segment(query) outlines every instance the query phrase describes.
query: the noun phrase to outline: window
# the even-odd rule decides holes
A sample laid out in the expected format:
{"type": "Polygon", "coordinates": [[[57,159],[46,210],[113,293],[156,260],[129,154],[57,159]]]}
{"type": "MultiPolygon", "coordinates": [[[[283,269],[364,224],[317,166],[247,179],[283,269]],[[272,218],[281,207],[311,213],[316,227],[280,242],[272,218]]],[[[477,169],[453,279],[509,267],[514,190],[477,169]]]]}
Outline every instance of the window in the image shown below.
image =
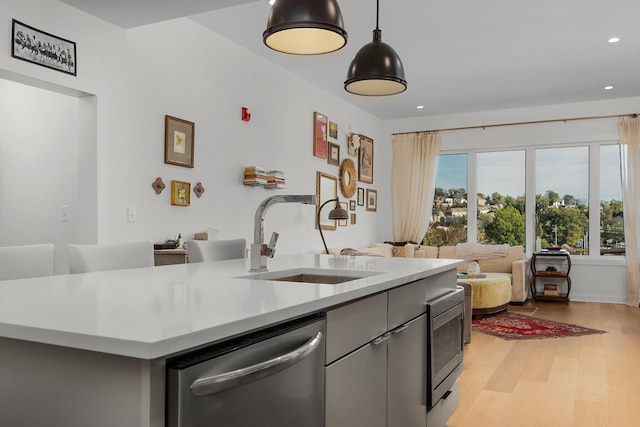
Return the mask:
{"type": "Polygon", "coordinates": [[[600,255],[625,255],[625,250],[623,211],[622,192],[620,168],[620,150],[619,145],[605,145],[600,147],[600,255]]]}
{"type": "Polygon", "coordinates": [[[429,229],[424,239],[424,244],[435,246],[452,245],[467,241],[467,154],[439,155],[438,169],[434,199],[429,229]]]}
{"type": "MultiPolygon", "coordinates": [[[[578,145],[531,147],[515,150],[483,152],[472,149],[464,153],[444,153],[440,155],[435,196],[429,230],[423,243],[436,246],[449,245],[474,240],[481,243],[520,245],[527,246],[526,236],[540,237],[542,248],[564,247],[573,255],[612,256],[625,254],[620,156],[619,145],[606,140],[578,145]],[[535,213],[526,216],[526,206],[535,213]],[[467,218],[467,206],[471,217],[467,218]],[[473,192],[468,198],[467,191],[473,192]]],[[[530,241],[528,250],[533,249],[534,243],[530,241]]]]}
{"type": "Polygon", "coordinates": [[[536,223],[535,236],[541,238],[541,248],[556,247],[563,247],[572,254],[588,255],[588,234],[589,228],[588,205],[589,183],[589,147],[566,147],[564,148],[540,149],[536,150],[536,223]]]}
{"type": "Polygon", "coordinates": [[[526,229],[525,214],[525,151],[504,151],[496,152],[478,153],[476,162],[477,168],[477,241],[481,243],[494,244],[508,243],[512,246],[525,245],[525,233],[526,229]]]}

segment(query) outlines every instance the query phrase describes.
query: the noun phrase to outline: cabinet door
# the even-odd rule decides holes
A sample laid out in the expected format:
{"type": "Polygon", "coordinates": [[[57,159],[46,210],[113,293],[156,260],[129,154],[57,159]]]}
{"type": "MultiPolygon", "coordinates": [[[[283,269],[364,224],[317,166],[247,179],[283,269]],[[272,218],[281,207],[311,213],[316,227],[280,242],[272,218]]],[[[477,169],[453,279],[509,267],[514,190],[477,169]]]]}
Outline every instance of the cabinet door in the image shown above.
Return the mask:
{"type": "Polygon", "coordinates": [[[388,402],[387,427],[425,427],[427,414],[426,399],[426,362],[427,324],[426,313],[391,331],[391,335],[388,341],[388,402]]]}
{"type": "Polygon", "coordinates": [[[376,345],[371,343],[364,346],[326,367],[325,404],[325,427],[386,427],[386,398],[387,394],[386,371],[387,341],[376,345]]]}

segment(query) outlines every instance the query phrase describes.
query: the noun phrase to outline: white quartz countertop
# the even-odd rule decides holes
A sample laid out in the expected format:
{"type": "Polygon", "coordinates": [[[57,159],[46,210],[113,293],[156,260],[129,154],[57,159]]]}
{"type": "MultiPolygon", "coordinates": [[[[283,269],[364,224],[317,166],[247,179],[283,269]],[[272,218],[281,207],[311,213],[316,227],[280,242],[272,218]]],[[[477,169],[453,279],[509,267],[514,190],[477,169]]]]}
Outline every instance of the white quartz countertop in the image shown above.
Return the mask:
{"type": "Polygon", "coordinates": [[[451,269],[460,264],[458,260],[388,258],[301,254],[297,255],[281,255],[269,260],[269,275],[283,270],[312,269],[335,270],[336,274],[379,273],[368,277],[335,285],[258,280],[253,279],[257,273],[249,273],[249,259],[188,264],[5,281],[0,282],[0,337],[5,337],[145,359],[154,359],[311,313],[451,269]]]}

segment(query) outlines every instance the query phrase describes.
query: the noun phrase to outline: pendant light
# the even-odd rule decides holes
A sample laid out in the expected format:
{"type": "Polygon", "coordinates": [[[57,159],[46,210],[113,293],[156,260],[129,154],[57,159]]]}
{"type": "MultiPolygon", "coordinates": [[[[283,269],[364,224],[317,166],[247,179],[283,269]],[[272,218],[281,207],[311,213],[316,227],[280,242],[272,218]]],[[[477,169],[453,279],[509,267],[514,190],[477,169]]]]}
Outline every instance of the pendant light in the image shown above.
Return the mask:
{"type": "Polygon", "coordinates": [[[340,8],[336,0],[276,0],[272,6],[267,21],[267,27],[263,34],[263,41],[265,45],[274,50],[285,53],[304,55],[324,54],[338,50],[345,46],[347,41],[347,32],[345,31],[340,8]]]}
{"type": "Polygon", "coordinates": [[[346,91],[357,95],[374,96],[394,95],[406,91],[407,83],[405,79],[404,68],[401,60],[393,48],[381,40],[381,31],[379,27],[379,0],[377,0],[376,21],[376,27],[373,33],[373,41],[362,47],[357,53],[350,65],[344,87],[346,91]]]}

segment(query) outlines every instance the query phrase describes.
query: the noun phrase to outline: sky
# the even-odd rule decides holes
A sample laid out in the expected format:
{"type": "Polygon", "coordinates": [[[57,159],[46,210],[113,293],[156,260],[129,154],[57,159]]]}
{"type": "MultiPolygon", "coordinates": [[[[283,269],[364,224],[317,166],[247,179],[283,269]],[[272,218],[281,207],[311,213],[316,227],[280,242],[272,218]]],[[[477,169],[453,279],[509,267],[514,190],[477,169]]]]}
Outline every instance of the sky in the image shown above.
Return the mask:
{"type": "MultiPolygon", "coordinates": [[[[561,197],[568,194],[584,201],[588,199],[588,168],[589,158],[588,147],[566,147],[562,148],[542,149],[536,150],[536,192],[543,195],[548,190],[556,192],[561,197]]],[[[514,197],[525,194],[525,152],[522,150],[484,153],[478,153],[477,161],[478,181],[478,192],[488,195],[497,192],[514,197]]],[[[618,145],[601,146],[601,181],[601,200],[621,200],[618,145]]],[[[467,154],[440,155],[436,186],[446,190],[452,188],[467,188],[467,154]]]]}

